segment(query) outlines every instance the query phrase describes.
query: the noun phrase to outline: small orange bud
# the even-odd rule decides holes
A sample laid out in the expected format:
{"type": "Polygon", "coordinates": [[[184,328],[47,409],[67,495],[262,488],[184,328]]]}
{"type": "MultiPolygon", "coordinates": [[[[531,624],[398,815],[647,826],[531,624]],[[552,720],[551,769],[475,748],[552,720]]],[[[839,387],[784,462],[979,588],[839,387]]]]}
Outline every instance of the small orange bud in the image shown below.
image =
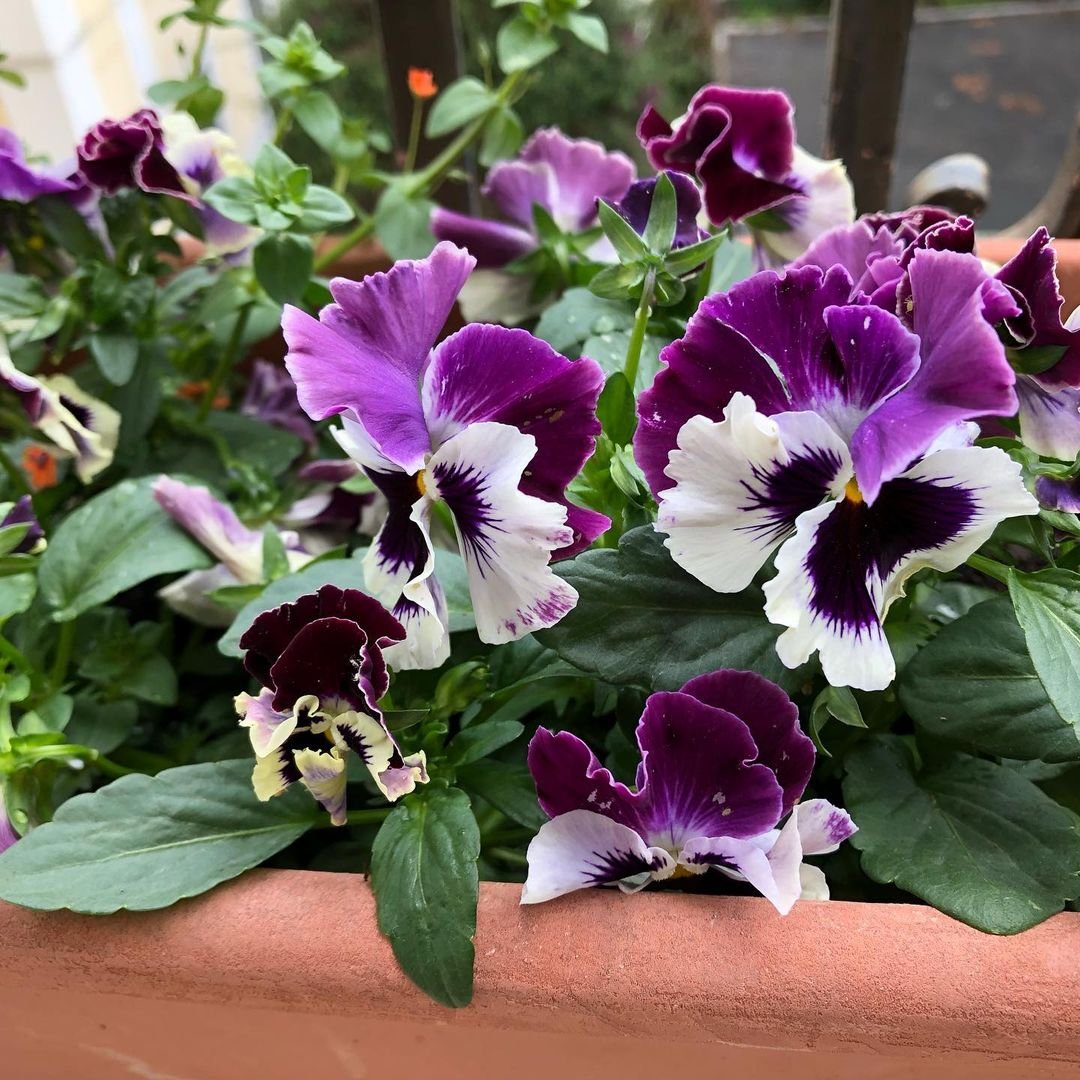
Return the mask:
{"type": "Polygon", "coordinates": [[[433,78],[433,73],[430,69],[414,68],[408,68],[408,84],[411,94],[417,99],[429,99],[435,96],[439,89],[433,78]]]}
{"type": "Polygon", "coordinates": [[[22,467],[28,478],[31,488],[36,491],[55,486],[57,482],[57,459],[47,448],[37,444],[29,444],[23,450],[21,460],[22,467]]]}
{"type": "MultiPolygon", "coordinates": [[[[205,394],[209,386],[209,380],[188,380],[176,388],[176,395],[186,400],[199,401],[205,394]]],[[[219,409],[227,407],[230,399],[226,391],[222,389],[217,392],[212,404],[212,408],[219,409]]]]}

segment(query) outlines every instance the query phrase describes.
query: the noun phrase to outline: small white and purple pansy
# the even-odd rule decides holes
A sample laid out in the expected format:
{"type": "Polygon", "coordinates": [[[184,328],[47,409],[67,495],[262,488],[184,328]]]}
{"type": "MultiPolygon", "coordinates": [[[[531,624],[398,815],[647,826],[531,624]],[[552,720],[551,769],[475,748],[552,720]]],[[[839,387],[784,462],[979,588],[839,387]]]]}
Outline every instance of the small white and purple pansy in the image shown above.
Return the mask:
{"type": "Polygon", "coordinates": [[[438,667],[449,654],[446,604],[434,570],[434,550],[430,540],[433,506],[442,501],[453,518],[466,567],[478,634],[486,642],[500,644],[556,623],[576,604],[577,592],[553,573],[550,560],[577,554],[610,525],[605,516],[569,503],[564,492],[592,452],[600,426],[594,411],[604,378],[600,367],[589,359],[570,361],[526,331],[473,323],[436,344],[457,296],[476,261],[466,252],[444,241],[424,260],[399,262],[390,271],[356,282],[335,278],[329,285],[335,301],[316,318],[287,306],[282,324],[289,351],[286,361],[303,408],[315,421],[340,414],[342,425],[333,434],[387,499],[387,517],[365,560],[365,587],[399,618],[409,634],[390,654],[394,667],[438,667]]]}
{"type": "Polygon", "coordinates": [[[379,705],[390,684],[383,650],[404,638],[404,628],[380,603],[360,591],[325,584],[318,591],[260,614],[240,639],[246,670],[263,685],[257,696],[242,693],[235,699],[241,725],[247,728],[257,760],[252,779],[256,795],[265,802],[296,782],[302,783],[338,825],[346,823],[346,755],[350,750],[358,756],[385,797],[393,802],[428,780],[424,752],[404,757],[383,721],[379,705]]]}
{"type": "Polygon", "coordinates": [[[812,741],[800,730],[798,709],[779,687],[753,672],[721,670],[694,678],[677,692],[656,692],[649,697],[635,735],[641,754],[634,790],[615,780],[580,739],[570,733],[539,729],[529,745],[528,761],[542,807],[552,820],[543,825],[528,848],[528,872],[521,903],[539,903],[592,885],[616,885],[625,892],[635,892],[652,882],[717,870],[734,879],[748,882],[785,915],[799,898],[827,899],[829,891],[821,869],[804,863],[803,856],[830,853],[857,830],[848,813],[819,798],[800,803],[816,759],[812,741]]]}

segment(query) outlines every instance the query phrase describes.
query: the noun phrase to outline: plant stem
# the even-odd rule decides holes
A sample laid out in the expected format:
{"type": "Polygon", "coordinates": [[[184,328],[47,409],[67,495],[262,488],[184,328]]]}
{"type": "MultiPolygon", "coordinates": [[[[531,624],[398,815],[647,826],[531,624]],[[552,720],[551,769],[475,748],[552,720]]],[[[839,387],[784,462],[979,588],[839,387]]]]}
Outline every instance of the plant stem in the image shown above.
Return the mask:
{"type": "Polygon", "coordinates": [[[981,555],[971,555],[967,561],[967,565],[1002,584],[1008,585],[1009,568],[1000,562],[981,555]]]}
{"type": "Polygon", "coordinates": [[[202,73],[203,62],[209,31],[209,23],[201,23],[194,51],[193,52],[189,79],[197,79],[202,73]]]}
{"type": "Polygon", "coordinates": [[[656,274],[655,269],[650,269],[647,273],[643,286],[639,305],[636,312],[623,370],[632,391],[635,389],[643,344],[652,307],[656,274]]]}
{"type": "Polygon", "coordinates": [[[13,644],[0,633],[0,656],[21,669],[28,674],[33,675],[34,668],[22,652],[13,644]]]}
{"type": "Polygon", "coordinates": [[[96,753],[92,760],[95,765],[105,774],[114,778],[118,778],[136,773],[140,770],[129,769],[113,761],[109,758],[102,754],[96,753]]]}
{"type": "Polygon", "coordinates": [[[0,467],[10,480],[18,495],[29,493],[29,488],[23,473],[14,463],[6,451],[0,448],[0,467]]]}
{"type": "Polygon", "coordinates": [[[199,421],[205,421],[219,390],[234,362],[253,306],[250,301],[242,306],[239,312],[230,337],[215,369],[209,384],[199,406],[197,417],[199,421]]]}
{"type": "Polygon", "coordinates": [[[381,823],[391,812],[393,808],[375,808],[371,809],[349,811],[347,814],[347,825],[374,824],[381,823]]]}
{"type": "Polygon", "coordinates": [[[272,145],[279,145],[291,126],[292,117],[292,113],[291,109],[284,107],[278,115],[272,140],[272,145]]]}
{"type": "Polygon", "coordinates": [[[404,173],[410,173],[414,170],[420,143],[423,109],[423,100],[414,95],[408,142],[403,168],[404,173]]]}
{"type": "MultiPolygon", "coordinates": [[[[506,77],[496,93],[496,100],[488,111],[467,125],[450,144],[404,186],[403,193],[407,199],[433,194],[455,165],[460,157],[480,135],[494,110],[510,102],[525,72],[517,71],[506,77]]],[[[374,232],[375,220],[373,216],[365,219],[343,236],[329,249],[316,259],[314,269],[320,272],[374,232]]]]}
{"type": "Polygon", "coordinates": [[[69,620],[60,624],[55,658],[50,673],[50,684],[54,690],[58,690],[63,683],[67,675],[74,640],[75,628],[75,620],[69,620]]]}
{"type": "Polygon", "coordinates": [[[488,854],[492,857],[504,862],[514,865],[523,867],[528,865],[527,857],[520,852],[511,849],[500,847],[488,848],[488,854]]]}

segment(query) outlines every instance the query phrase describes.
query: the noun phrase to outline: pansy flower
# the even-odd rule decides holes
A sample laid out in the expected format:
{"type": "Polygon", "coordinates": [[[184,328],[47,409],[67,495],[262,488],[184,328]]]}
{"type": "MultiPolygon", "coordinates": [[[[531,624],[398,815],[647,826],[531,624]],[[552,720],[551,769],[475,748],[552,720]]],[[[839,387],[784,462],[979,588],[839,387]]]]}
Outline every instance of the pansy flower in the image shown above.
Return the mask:
{"type": "Polygon", "coordinates": [[[706,214],[717,227],[743,221],[752,231],[759,266],[779,266],[802,253],[814,239],[829,229],[851,221],[855,213],[851,186],[841,162],[820,160],[796,145],[792,103],[781,91],[707,85],[696,93],[683,116],[670,123],[650,104],[638,121],[638,136],[654,168],[677,170],[695,176],[703,186],[706,214]]]}
{"type": "Polygon", "coordinates": [[[536,131],[514,160],[498,163],[488,173],[481,193],[495,205],[508,221],[479,218],[436,207],[431,216],[431,229],[436,238],[467,248],[482,269],[502,267],[540,246],[534,223],[534,206],[544,209],[564,233],[578,233],[596,224],[596,202],[599,197],[615,203],[622,198],[635,178],[635,166],[624,153],[607,151],[600,143],[586,139],[569,139],[554,127],[536,131]]]}
{"type": "Polygon", "coordinates": [[[112,407],[82,391],[72,378],[66,375],[30,376],[17,369],[4,348],[0,344],[0,386],[5,385],[17,395],[28,420],[38,432],[53,443],[63,455],[74,459],[76,474],[83,483],[89,482],[112,463],[119,434],[120,416],[112,407]]]}
{"type": "MultiPolygon", "coordinates": [[[[707,238],[708,233],[699,227],[698,220],[702,207],[700,190],[694,180],[684,173],[668,170],[663,174],[667,176],[674,189],[676,202],[676,226],[671,249],[693,245],[707,238]]],[[[635,181],[620,200],[612,205],[624,220],[641,236],[645,235],[658,177],[652,177],[635,181]]]]}
{"type": "MultiPolygon", "coordinates": [[[[220,562],[208,569],[191,571],[160,590],[159,595],[172,609],[203,625],[228,626],[236,615],[234,610],[215,601],[211,596],[219,588],[258,584],[263,581],[263,533],[245,526],[230,506],[214,497],[206,487],[187,484],[167,476],[160,476],[153,485],[154,498],[172,519],[220,562]]],[[[307,564],[314,556],[306,550],[295,532],[281,531],[280,535],[290,570],[296,570],[307,564]]]]}
{"type": "Polygon", "coordinates": [[[51,169],[32,166],[25,161],[21,142],[13,131],[0,126],[0,201],[9,201],[21,203],[29,203],[42,196],[51,194],[72,195],[80,188],[77,181],[60,177],[51,169]]]}
{"type": "Polygon", "coordinates": [[[44,532],[34,511],[30,495],[23,495],[13,503],[0,503],[0,530],[15,526],[26,525],[26,530],[19,542],[4,554],[36,554],[44,550],[46,544],[44,532]]]}
{"type": "Polygon", "coordinates": [[[231,176],[249,176],[253,170],[238,154],[234,140],[217,128],[200,129],[190,115],[180,112],[167,115],[161,121],[164,157],[176,169],[186,190],[196,203],[196,212],[202,227],[207,256],[235,255],[245,250],[259,238],[260,231],[252,226],[233,221],[203,201],[202,197],[206,190],[218,181],[231,176]]]}
{"type": "Polygon", "coordinates": [[[433,506],[443,501],[454,520],[460,550],[467,569],[478,634],[484,641],[501,644],[557,622],[576,604],[577,592],[553,573],[549,561],[581,551],[609,525],[607,517],[568,503],[564,491],[591,453],[599,427],[594,410],[604,377],[592,360],[569,361],[526,331],[473,323],[435,345],[455,299],[476,260],[450,243],[440,243],[426,260],[398,262],[389,272],[354,282],[337,278],[329,284],[335,302],[322,310],[318,320],[293,307],[286,307],[282,324],[289,351],[285,362],[296,383],[301,405],[314,421],[340,414],[339,443],[387,498],[388,515],[365,560],[365,587],[409,629],[406,643],[393,651],[394,666],[437,667],[449,653],[445,599],[435,576],[430,530],[433,506]]]}
{"type": "Polygon", "coordinates": [[[299,780],[339,826],[346,822],[346,754],[353,751],[368,770],[381,792],[392,802],[428,780],[424,752],[404,758],[384,724],[378,704],[390,685],[383,649],[404,637],[405,630],[381,604],[360,591],[325,585],[316,592],[259,615],[240,640],[246,669],[264,687],[257,696],[242,694],[235,700],[242,726],[247,728],[257,761],[252,778],[256,794],[263,802],[283,792],[291,784],[299,780]]]}
{"type": "Polygon", "coordinates": [[[287,371],[278,364],[263,360],[254,360],[240,408],[240,412],[245,415],[252,416],[272,426],[295,435],[304,440],[312,449],[317,444],[313,427],[301,408],[297,399],[296,388],[287,371]]]}
{"type": "Polygon", "coordinates": [[[319,459],[307,463],[298,470],[296,479],[311,485],[307,493],[294,501],[282,515],[282,522],[294,529],[324,531],[344,538],[354,533],[375,536],[386,517],[386,500],[378,490],[353,491],[349,484],[364,476],[360,466],[350,459],[319,459]]]}
{"type": "Polygon", "coordinates": [[[978,549],[1001,520],[1038,511],[1020,478],[1020,468],[1001,450],[971,447],[977,417],[1015,413],[1014,375],[992,325],[1018,311],[1008,292],[971,257],[946,251],[919,250],[906,270],[911,326],[860,296],[852,303],[853,282],[842,266],[760,273],[701,304],[682,337],[661,353],[665,366],[640,401],[634,453],[661,505],[657,524],[676,563],[718,592],[741,592],[775,553],[776,576],[765,585],[767,617],[785,628],[776,646],[782,662],[795,668],[817,650],[828,682],[870,690],[887,687],[896,670],[881,622],[909,576],[924,567],[953,570],[978,549]]]}
{"type": "Polygon", "coordinates": [[[528,847],[528,872],[521,903],[537,903],[592,885],[615,884],[630,893],[652,882],[702,873],[711,868],[752,885],[785,915],[800,896],[826,900],[829,889],[819,868],[803,864],[803,856],[830,852],[857,830],[846,812],[820,799],[799,803],[812,771],[815,755],[813,744],[800,729],[797,708],[778,686],[751,672],[722,670],[694,678],[679,690],[650,695],[635,734],[641,755],[634,790],[614,779],[582,741],[568,731],[555,734],[541,727],[529,744],[528,761],[542,809],[551,817],[528,847]]]}
{"type": "Polygon", "coordinates": [[[197,201],[189,192],[176,168],[165,155],[164,139],[160,119],[154,110],[143,108],[123,120],[103,119],[87,131],[77,149],[78,171],[92,187],[108,196],[129,188],[138,188],[147,193],[169,195],[191,203],[197,201]]]}

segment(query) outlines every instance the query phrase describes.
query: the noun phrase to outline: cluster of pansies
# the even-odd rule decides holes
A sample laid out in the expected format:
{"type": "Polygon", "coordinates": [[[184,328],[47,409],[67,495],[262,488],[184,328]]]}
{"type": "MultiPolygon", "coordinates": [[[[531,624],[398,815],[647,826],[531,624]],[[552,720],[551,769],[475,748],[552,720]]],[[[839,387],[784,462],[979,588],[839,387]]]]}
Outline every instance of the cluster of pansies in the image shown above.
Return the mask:
{"type": "MultiPolygon", "coordinates": [[[[972,220],[933,206],[857,217],[845,169],[798,146],[791,103],[781,91],[704,86],[674,121],[647,105],[637,125],[646,176],[626,154],[549,127],[515,138],[524,60],[497,56],[505,81],[437,86],[430,71],[409,72],[413,136],[395,175],[368,120],[344,115],[321,87],[342,71],[302,23],[290,38],[260,37],[277,130],[250,166],[213,120],[217,99],[209,83],[182,84],[188,109],[102,120],[81,138],[70,165],[42,166],[0,129],[0,442],[0,852],[0,898],[21,898],[9,875],[76,819],[58,806],[73,793],[108,814],[149,787],[200,812],[141,822],[139,837],[226,841],[238,868],[256,865],[310,828],[343,827],[289,852],[370,872],[382,926],[408,968],[406,937],[446,933],[432,965],[471,964],[477,877],[518,881],[526,905],[594,886],[756,892],[786,915],[797,901],[896,884],[983,928],[1012,933],[1075,896],[1076,824],[1050,786],[1067,787],[1080,760],[1074,669],[1080,661],[1080,314],[1065,311],[1049,234],[1038,229],[1003,267],[979,259],[972,220]],[[438,187],[471,145],[489,165],[481,190],[492,217],[438,207],[438,187]],[[335,259],[375,233],[390,256],[378,272],[334,277],[335,259]],[[329,157],[332,189],[280,147],[295,122],[329,157]],[[999,821],[1016,825],[1001,842],[1018,868],[981,877],[977,840],[997,860],[999,821]],[[417,154],[424,118],[445,149],[417,154]],[[938,864],[963,846],[943,899],[938,864]]],[[[222,866],[135,875],[147,844],[124,855],[120,886],[70,902],[79,867],[49,873],[50,904],[88,910],[166,903],[217,884],[222,866]]],[[[452,981],[412,960],[411,976],[457,1005],[452,981]]]]}

